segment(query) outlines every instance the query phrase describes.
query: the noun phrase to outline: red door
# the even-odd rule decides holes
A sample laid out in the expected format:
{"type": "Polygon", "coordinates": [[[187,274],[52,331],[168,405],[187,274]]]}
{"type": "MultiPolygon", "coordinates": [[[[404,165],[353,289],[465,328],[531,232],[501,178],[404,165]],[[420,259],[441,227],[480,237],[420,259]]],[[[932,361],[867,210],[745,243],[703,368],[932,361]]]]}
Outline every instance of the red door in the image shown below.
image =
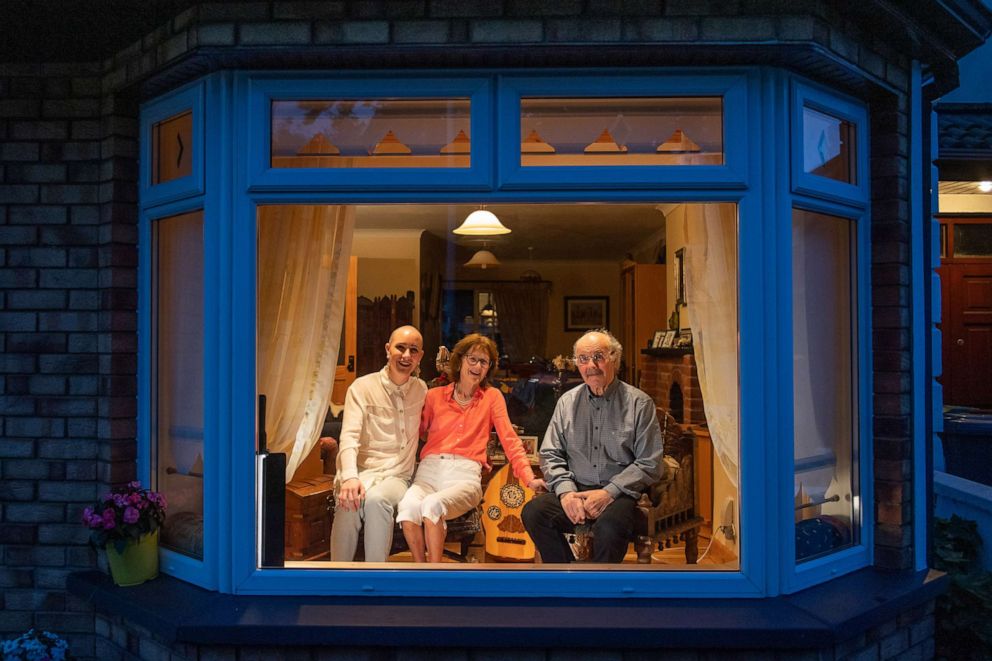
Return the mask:
{"type": "Polygon", "coordinates": [[[973,254],[961,255],[962,249],[955,250],[954,243],[963,244],[963,235],[955,226],[966,225],[969,232],[982,229],[975,226],[989,223],[989,219],[970,219],[964,222],[960,219],[942,219],[947,227],[946,256],[940,269],[943,306],[942,315],[944,404],[992,408],[992,259],[973,254]]]}

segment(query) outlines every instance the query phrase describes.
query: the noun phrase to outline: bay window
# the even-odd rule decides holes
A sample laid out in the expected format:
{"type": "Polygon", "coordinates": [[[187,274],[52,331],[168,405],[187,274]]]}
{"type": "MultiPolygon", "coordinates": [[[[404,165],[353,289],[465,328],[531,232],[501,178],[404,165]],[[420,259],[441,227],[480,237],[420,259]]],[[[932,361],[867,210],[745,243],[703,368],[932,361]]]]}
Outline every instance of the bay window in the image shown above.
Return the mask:
{"type": "MultiPolygon", "coordinates": [[[[142,442],[159,449],[142,460],[161,485],[200,474],[201,511],[189,506],[202,530],[219,525],[197,553],[175,543],[162,553],[194,561],[165,565],[177,575],[228,591],[251,593],[692,596],[773,594],[819,578],[802,577],[804,565],[850,570],[867,563],[866,433],[864,269],[865,117],[858,103],[804,90],[789,105],[796,122],[770,127],[759,121],[763,86],[783,92],[801,85],[783,72],[655,71],[608,77],[570,72],[554,78],[523,73],[404,77],[257,73],[213,74],[201,89],[214,133],[178,188],[148,173],[141,200],[153,247],[142,312],[153,331],[143,401],[142,442]],[[449,535],[451,562],[415,566],[398,538],[386,563],[330,562],[328,537],[333,525],[335,424],[350,381],[382,368],[382,347],[394,326],[417,325],[426,340],[421,378],[435,385],[440,375],[433,356],[470,331],[493,337],[501,357],[491,373],[534,463],[556,401],[582,380],[566,360],[584,329],[608,327],[624,344],[620,377],[651,395],[665,431],[665,475],[639,503],[642,514],[623,563],[546,565],[534,554],[512,563],[486,546],[485,521],[468,522],[461,537],[449,535]],[[479,207],[496,215],[509,233],[466,237],[453,231],[479,207]],[[258,453],[286,455],[277,499],[266,500],[258,453]],[[798,539],[817,520],[836,536],[811,552],[798,539]],[[260,566],[258,547],[261,539],[278,541],[280,561],[260,566]],[[165,214],[177,199],[203,205],[192,217],[165,214]],[[791,273],[790,286],[768,286],[773,272],[791,273]],[[790,153],[791,169],[765,166],[790,153]],[[194,185],[199,171],[220,190],[194,185]],[[192,464],[179,454],[188,446],[198,451],[192,464]],[[794,365],[789,374],[769,369],[771,363],[794,365]],[[791,193],[778,178],[794,173],[791,193]]],[[[181,110],[168,96],[147,109],[146,131],[181,110]]],[[[492,444],[484,484],[493,479],[506,461],[492,444]]],[[[496,517],[484,502],[475,518],[496,517]]],[[[191,133],[199,131],[194,98],[191,133]]]]}

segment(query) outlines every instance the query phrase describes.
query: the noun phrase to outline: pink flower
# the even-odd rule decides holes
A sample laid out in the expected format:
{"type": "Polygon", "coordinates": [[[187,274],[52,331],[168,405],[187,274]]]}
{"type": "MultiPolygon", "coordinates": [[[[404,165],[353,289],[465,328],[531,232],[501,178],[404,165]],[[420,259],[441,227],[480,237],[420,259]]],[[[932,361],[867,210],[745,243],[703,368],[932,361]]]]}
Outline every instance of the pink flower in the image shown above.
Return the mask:
{"type": "Polygon", "coordinates": [[[132,481],[128,483],[127,487],[131,489],[135,489],[136,490],[141,489],[141,482],[139,481],[132,481]]]}
{"type": "Polygon", "coordinates": [[[111,530],[115,528],[116,524],[113,518],[109,519],[104,519],[103,526],[104,530],[111,530]]]}
{"type": "Polygon", "coordinates": [[[93,514],[93,507],[86,507],[82,514],[82,521],[85,522],[89,521],[93,514]]]}
{"type": "Polygon", "coordinates": [[[126,524],[132,524],[138,521],[139,517],[139,512],[136,508],[132,507],[127,507],[123,515],[123,519],[126,524]]]}

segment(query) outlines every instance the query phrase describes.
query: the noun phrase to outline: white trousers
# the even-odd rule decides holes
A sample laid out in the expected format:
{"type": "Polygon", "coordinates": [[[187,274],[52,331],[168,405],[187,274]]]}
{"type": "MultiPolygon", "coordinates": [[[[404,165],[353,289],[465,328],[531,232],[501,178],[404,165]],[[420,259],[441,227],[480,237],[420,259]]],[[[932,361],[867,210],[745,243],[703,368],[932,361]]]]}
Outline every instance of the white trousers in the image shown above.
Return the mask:
{"type": "Polygon", "coordinates": [[[419,465],[412,485],[399,503],[397,521],[410,521],[420,526],[425,518],[435,523],[456,518],[476,507],[482,499],[481,476],[481,465],[473,460],[454,454],[435,454],[424,458],[419,465]]]}
{"type": "Polygon", "coordinates": [[[367,488],[365,498],[357,511],[336,509],[331,532],[330,548],[332,561],[349,562],[354,560],[360,534],[364,524],[364,544],[365,562],[386,562],[392,543],[396,508],[407,489],[407,481],[398,477],[387,477],[367,488]]]}

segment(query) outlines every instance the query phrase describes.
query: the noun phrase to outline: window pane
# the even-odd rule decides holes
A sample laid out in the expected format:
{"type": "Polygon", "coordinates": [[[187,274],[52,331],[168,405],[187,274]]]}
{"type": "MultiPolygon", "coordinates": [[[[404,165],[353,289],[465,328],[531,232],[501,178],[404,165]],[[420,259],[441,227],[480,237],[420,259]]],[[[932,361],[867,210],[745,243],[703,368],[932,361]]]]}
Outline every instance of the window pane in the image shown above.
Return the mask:
{"type": "Polygon", "coordinates": [[[797,561],[807,560],[857,543],[860,524],[856,414],[855,321],[853,223],[846,219],[794,209],[793,214],[793,305],[795,468],[794,489],[797,561]]]}
{"type": "Polygon", "coordinates": [[[527,98],[521,99],[521,166],[634,165],[718,165],[723,163],[723,123],[721,98],[527,98]]]}
{"type": "Polygon", "coordinates": [[[954,223],[954,257],[992,257],[992,223],[954,223]]]}
{"type": "Polygon", "coordinates": [[[154,125],[152,144],[152,183],[157,184],[188,176],[192,173],[193,150],[192,127],[192,112],[188,111],[154,125]]]}
{"type": "MultiPolygon", "coordinates": [[[[537,452],[560,396],[583,382],[579,373],[563,363],[585,327],[609,326],[624,346],[618,377],[643,389],[659,408],[664,431],[667,477],[653,484],[622,564],[638,565],[638,555],[654,569],[683,569],[697,560],[704,570],[739,570],[737,250],[737,210],[734,204],[507,204],[486,206],[512,232],[501,236],[465,236],[454,233],[476,205],[410,204],[337,206],[261,205],[257,215],[257,391],[266,396],[268,450],[286,454],[285,525],[266,531],[284,533],[285,561],[293,567],[367,567],[364,537],[340,562],[331,562],[332,539],[349,531],[348,513],[326,509],[343,468],[336,444],[320,438],[340,439],[342,420],[337,419],[350,385],[379,374],[385,363],[384,345],[395,327],[413,323],[424,337],[420,376],[432,388],[451,382],[440,375],[435,360],[441,345],[449,349],[471,332],[494,340],[498,360],[487,372],[518,432],[532,468],[540,468],[537,452]],[[671,325],[672,347],[649,349],[653,337],[671,325]],[[683,299],[676,303],[675,253],[681,254],[683,299]]],[[[449,551],[489,566],[511,569],[536,563],[533,545],[520,558],[486,544],[512,534],[527,540],[520,514],[484,497],[506,464],[506,450],[487,428],[480,450],[494,469],[482,473],[483,498],[464,521],[449,524],[449,551]]],[[[416,464],[416,438],[400,449],[394,431],[371,438],[351,459],[365,471],[376,462],[413,452],[406,480],[416,464]]],[[[361,416],[361,424],[418,431],[420,410],[392,418],[388,402],[373,405],[361,416]]],[[[395,528],[387,564],[412,561],[401,531],[395,528]]],[[[372,471],[366,489],[377,483],[372,471]]]]}
{"type": "Polygon", "coordinates": [[[153,453],[157,488],[164,493],[169,503],[168,514],[161,538],[162,546],[202,559],[203,546],[203,272],[202,210],[158,220],[153,224],[152,323],[154,360],[152,382],[153,390],[153,453]]]}
{"type": "Polygon", "coordinates": [[[427,167],[466,168],[470,166],[470,99],[371,99],[367,100],[326,100],[276,101],[272,103],[272,168],[410,168],[427,167]]]}
{"type": "Polygon", "coordinates": [[[803,164],[805,172],[852,184],[857,184],[856,159],[856,129],[854,124],[808,107],[803,107],[803,164]]]}

